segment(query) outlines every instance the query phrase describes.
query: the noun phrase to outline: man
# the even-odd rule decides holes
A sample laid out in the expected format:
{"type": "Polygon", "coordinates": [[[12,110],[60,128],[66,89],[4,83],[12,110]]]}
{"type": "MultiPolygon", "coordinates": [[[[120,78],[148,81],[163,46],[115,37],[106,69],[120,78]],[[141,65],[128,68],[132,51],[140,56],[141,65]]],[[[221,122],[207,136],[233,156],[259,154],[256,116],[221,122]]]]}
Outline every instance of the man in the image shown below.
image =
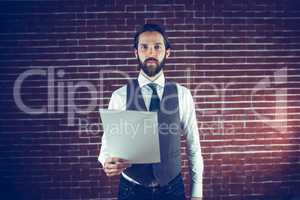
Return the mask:
{"type": "Polygon", "coordinates": [[[159,25],[151,24],[146,24],[136,34],[134,42],[134,52],[137,59],[138,59],[140,72],[137,80],[133,80],[126,85],[113,92],[109,105],[109,109],[126,110],[154,111],[158,112],[158,123],[160,146],[161,162],[156,164],[131,164],[127,161],[120,158],[110,157],[106,144],[105,132],[102,138],[102,144],[99,159],[107,176],[116,176],[121,174],[120,179],[118,200],[126,199],[127,200],[137,199],[144,200],[185,200],[184,187],[181,174],[180,141],[181,128],[187,138],[188,154],[190,163],[191,181],[191,200],[202,200],[202,184],[203,162],[200,145],[194,103],[190,91],[186,88],[176,83],[165,80],[163,70],[166,60],[170,55],[171,47],[165,32],[159,25]]]}

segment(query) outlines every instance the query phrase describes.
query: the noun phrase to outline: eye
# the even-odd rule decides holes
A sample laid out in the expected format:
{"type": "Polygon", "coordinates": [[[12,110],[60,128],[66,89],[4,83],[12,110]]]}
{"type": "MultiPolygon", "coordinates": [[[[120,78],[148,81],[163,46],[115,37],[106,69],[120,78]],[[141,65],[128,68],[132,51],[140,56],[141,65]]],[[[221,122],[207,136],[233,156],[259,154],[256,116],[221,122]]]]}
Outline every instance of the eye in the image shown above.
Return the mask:
{"type": "Polygon", "coordinates": [[[144,50],[148,49],[148,46],[146,44],[142,44],[141,47],[142,50],[144,50]]]}
{"type": "Polygon", "coordinates": [[[161,46],[160,45],[156,45],[154,46],[155,50],[160,50],[161,48],[161,46]]]}

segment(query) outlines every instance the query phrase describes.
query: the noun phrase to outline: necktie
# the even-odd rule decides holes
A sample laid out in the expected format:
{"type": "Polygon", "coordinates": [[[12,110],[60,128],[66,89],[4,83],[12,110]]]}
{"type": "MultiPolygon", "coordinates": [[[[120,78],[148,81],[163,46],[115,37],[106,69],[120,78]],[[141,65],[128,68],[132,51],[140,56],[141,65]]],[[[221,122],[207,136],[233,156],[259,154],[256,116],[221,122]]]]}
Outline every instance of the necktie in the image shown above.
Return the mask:
{"type": "Polygon", "coordinates": [[[158,85],[154,83],[151,83],[147,85],[152,89],[153,92],[152,93],[151,100],[149,108],[149,111],[158,111],[160,108],[160,100],[158,95],[157,92],[156,85],[158,85]]]}

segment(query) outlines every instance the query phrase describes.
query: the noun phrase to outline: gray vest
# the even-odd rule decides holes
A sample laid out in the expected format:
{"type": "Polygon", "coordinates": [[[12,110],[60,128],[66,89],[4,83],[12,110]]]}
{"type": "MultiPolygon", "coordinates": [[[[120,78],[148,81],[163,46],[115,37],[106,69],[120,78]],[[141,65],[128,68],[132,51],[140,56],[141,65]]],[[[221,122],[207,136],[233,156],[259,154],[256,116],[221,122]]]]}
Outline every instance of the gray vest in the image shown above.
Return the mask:
{"type": "MultiPolygon", "coordinates": [[[[143,185],[148,185],[150,182],[155,180],[162,186],[166,185],[180,173],[181,169],[180,139],[181,130],[180,127],[178,99],[177,87],[175,83],[170,82],[166,82],[164,89],[163,96],[160,103],[160,109],[158,112],[159,137],[161,162],[153,164],[134,164],[129,168],[125,170],[125,174],[137,181],[143,185]]],[[[126,110],[132,110],[147,111],[143,97],[137,80],[131,80],[127,86],[127,99],[126,110]]]]}

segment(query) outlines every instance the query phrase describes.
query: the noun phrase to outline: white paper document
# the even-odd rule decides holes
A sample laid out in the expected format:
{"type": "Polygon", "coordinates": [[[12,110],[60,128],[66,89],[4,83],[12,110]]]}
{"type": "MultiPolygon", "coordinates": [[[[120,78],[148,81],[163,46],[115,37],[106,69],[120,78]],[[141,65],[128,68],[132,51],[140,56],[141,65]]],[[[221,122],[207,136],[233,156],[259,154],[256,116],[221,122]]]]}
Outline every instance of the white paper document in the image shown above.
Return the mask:
{"type": "Polygon", "coordinates": [[[116,110],[100,109],[100,114],[103,128],[106,139],[109,152],[111,157],[117,157],[129,160],[132,163],[160,163],[160,153],[159,142],[158,127],[157,112],[131,111],[124,111],[116,110]]]}

